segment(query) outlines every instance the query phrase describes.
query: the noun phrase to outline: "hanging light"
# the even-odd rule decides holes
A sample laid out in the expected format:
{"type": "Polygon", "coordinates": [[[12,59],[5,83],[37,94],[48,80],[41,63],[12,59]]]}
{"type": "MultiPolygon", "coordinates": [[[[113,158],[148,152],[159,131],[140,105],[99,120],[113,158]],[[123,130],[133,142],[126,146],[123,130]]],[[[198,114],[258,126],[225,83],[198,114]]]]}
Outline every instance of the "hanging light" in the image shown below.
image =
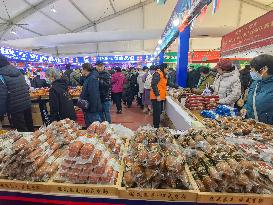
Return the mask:
{"type": "Polygon", "coordinates": [[[172,23],[174,24],[172,25],[176,27],[179,26],[180,21],[177,17],[176,19],[174,19],[172,23]]]}
{"type": "Polygon", "coordinates": [[[18,34],[13,30],[11,30],[10,33],[16,35],[18,34]]]}
{"type": "Polygon", "coordinates": [[[162,40],[161,38],[158,42],[159,45],[161,45],[163,41],[162,40]]]}
{"type": "Polygon", "coordinates": [[[158,51],[160,51],[160,48],[158,47],[155,49],[158,51]]]}
{"type": "Polygon", "coordinates": [[[51,12],[56,13],[57,12],[55,8],[54,4],[53,4],[50,10],[51,12]]]}

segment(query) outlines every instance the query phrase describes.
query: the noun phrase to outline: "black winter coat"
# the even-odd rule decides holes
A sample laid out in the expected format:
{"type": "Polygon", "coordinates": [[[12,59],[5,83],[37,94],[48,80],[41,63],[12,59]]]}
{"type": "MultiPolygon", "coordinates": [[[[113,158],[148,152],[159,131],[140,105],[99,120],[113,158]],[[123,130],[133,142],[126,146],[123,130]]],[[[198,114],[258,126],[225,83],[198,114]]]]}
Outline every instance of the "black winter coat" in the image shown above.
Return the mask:
{"type": "Polygon", "coordinates": [[[2,75],[5,82],[5,86],[4,84],[0,82],[0,106],[5,106],[6,108],[5,110],[9,113],[14,113],[21,112],[31,107],[30,95],[29,94],[28,85],[27,85],[24,77],[19,70],[15,67],[11,65],[6,65],[8,66],[1,67],[0,70],[0,75],[2,75]]]}
{"type": "Polygon", "coordinates": [[[67,82],[67,83],[70,87],[72,85],[71,78],[71,73],[74,71],[70,69],[68,70],[66,70],[63,75],[63,77],[67,82]]]}
{"type": "Polygon", "coordinates": [[[98,74],[97,70],[92,70],[89,75],[85,79],[81,95],[80,96],[81,99],[86,100],[89,102],[89,108],[85,111],[91,113],[100,112],[102,109],[101,101],[100,97],[99,82],[99,72],[98,74]]]}
{"type": "Polygon", "coordinates": [[[52,121],[57,121],[68,118],[72,120],[76,120],[76,116],[72,99],[68,92],[68,87],[67,83],[65,79],[58,79],[52,83],[52,86],[49,91],[50,116],[51,120],[52,121]]]}
{"type": "Polygon", "coordinates": [[[46,81],[45,79],[40,79],[40,76],[36,76],[35,79],[34,77],[31,83],[32,87],[37,88],[49,87],[49,86],[46,81]]]}
{"type": "Polygon", "coordinates": [[[188,72],[187,81],[187,87],[190,88],[196,88],[198,84],[201,74],[200,74],[199,70],[195,69],[197,70],[194,70],[190,72],[188,72]]]}
{"type": "Polygon", "coordinates": [[[100,94],[101,102],[104,102],[111,101],[111,90],[112,92],[111,85],[111,76],[108,71],[104,71],[99,73],[99,82],[100,94]]]}
{"type": "Polygon", "coordinates": [[[247,89],[249,88],[252,82],[252,77],[251,79],[250,71],[245,69],[244,69],[240,71],[240,77],[242,92],[242,94],[244,94],[246,90],[247,89]]]}

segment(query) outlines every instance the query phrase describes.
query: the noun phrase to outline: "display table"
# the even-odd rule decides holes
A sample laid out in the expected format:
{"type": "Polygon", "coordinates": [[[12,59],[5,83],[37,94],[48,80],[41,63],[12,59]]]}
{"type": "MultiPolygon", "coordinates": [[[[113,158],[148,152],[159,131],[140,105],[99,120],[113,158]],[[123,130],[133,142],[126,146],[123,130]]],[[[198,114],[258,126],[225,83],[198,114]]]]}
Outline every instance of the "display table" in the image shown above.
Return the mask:
{"type": "Polygon", "coordinates": [[[169,96],[167,96],[166,101],[166,112],[168,116],[173,123],[176,129],[179,130],[185,130],[189,129],[194,121],[196,121],[196,119],[192,116],[185,110],[179,105],[169,96]]]}

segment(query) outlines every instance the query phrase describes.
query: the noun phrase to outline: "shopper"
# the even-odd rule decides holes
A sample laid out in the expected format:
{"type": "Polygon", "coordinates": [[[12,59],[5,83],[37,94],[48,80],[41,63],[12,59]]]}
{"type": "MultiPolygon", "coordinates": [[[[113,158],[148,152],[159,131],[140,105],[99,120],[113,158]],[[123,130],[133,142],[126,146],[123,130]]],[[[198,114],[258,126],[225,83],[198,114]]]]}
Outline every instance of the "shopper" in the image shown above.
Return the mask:
{"type": "Polygon", "coordinates": [[[30,89],[31,85],[31,82],[27,75],[26,71],[25,73],[23,69],[20,69],[20,71],[24,76],[26,82],[30,89]]]}
{"type": "Polygon", "coordinates": [[[71,74],[73,71],[71,68],[71,64],[67,64],[66,67],[66,71],[63,73],[62,78],[64,78],[67,82],[70,87],[72,84],[71,78],[71,74]]]}
{"type": "Polygon", "coordinates": [[[48,81],[52,82],[51,87],[49,91],[49,95],[50,115],[50,121],[57,121],[62,120],[68,118],[75,121],[76,120],[76,116],[72,99],[68,91],[68,85],[66,80],[62,78],[61,77],[60,71],[57,70],[53,68],[51,68],[46,71],[46,77],[50,80],[48,81]]]}
{"type": "Polygon", "coordinates": [[[214,83],[212,87],[213,90],[215,95],[219,95],[220,100],[219,101],[220,104],[224,104],[233,107],[237,100],[240,98],[241,94],[241,84],[239,76],[239,71],[233,66],[231,61],[227,59],[220,59],[216,66],[217,71],[218,73],[215,79],[214,83]]]}
{"type": "Polygon", "coordinates": [[[196,88],[197,85],[199,81],[201,75],[199,71],[199,69],[195,69],[194,66],[189,66],[187,74],[187,88],[196,88]]]}
{"type": "Polygon", "coordinates": [[[143,76],[144,88],[144,98],[143,100],[144,108],[143,112],[145,113],[152,114],[152,103],[150,97],[151,86],[153,75],[156,69],[156,68],[153,64],[150,68],[150,70],[143,76]]]}
{"type": "Polygon", "coordinates": [[[124,89],[124,85],[126,81],[124,74],[121,72],[121,68],[117,66],[116,71],[112,76],[112,87],[113,99],[116,105],[117,110],[117,114],[121,114],[122,112],[122,103],[121,103],[123,91],[124,89]]]}
{"type": "Polygon", "coordinates": [[[90,124],[91,124],[96,121],[101,121],[99,113],[101,112],[102,108],[100,96],[99,85],[99,74],[96,69],[92,67],[89,63],[84,63],[82,66],[83,70],[82,71],[82,75],[86,77],[84,83],[81,95],[80,94],[80,99],[88,102],[88,107],[85,111],[84,109],[85,115],[85,119],[87,128],[90,124]]]}
{"type": "Polygon", "coordinates": [[[135,68],[131,67],[128,74],[128,88],[126,93],[127,101],[126,99],[127,103],[127,107],[130,108],[131,108],[133,102],[138,93],[138,85],[137,80],[138,74],[135,70],[135,68]]]}
{"type": "Polygon", "coordinates": [[[102,106],[102,111],[100,114],[101,120],[104,121],[108,121],[110,124],[111,122],[111,116],[110,111],[112,103],[111,102],[111,91],[112,93],[111,86],[111,76],[107,70],[106,72],[103,62],[99,61],[96,64],[97,71],[99,72],[99,81],[100,95],[102,106]]]}
{"type": "Polygon", "coordinates": [[[146,66],[145,65],[141,71],[140,70],[137,78],[138,88],[138,104],[142,109],[144,108],[143,101],[144,86],[143,77],[148,71],[148,67],[146,66]]]}
{"type": "Polygon", "coordinates": [[[264,54],[254,58],[251,62],[250,65],[252,69],[251,74],[253,81],[249,89],[247,101],[245,105],[243,110],[241,110],[242,115],[248,118],[256,119],[258,121],[269,124],[273,125],[273,56],[264,54]]]}
{"type": "Polygon", "coordinates": [[[10,116],[11,122],[14,127],[20,132],[32,132],[34,131],[33,127],[33,123],[31,109],[31,104],[29,92],[29,88],[25,81],[24,77],[19,70],[8,62],[7,58],[0,54],[0,117],[7,112],[10,116]]]}
{"type": "Polygon", "coordinates": [[[159,128],[160,120],[160,116],[163,110],[163,102],[164,102],[166,98],[167,86],[167,78],[166,76],[168,71],[168,67],[166,65],[162,64],[161,66],[158,66],[156,71],[153,76],[151,86],[150,98],[152,102],[153,110],[153,124],[155,128],[159,128]]]}
{"type": "Polygon", "coordinates": [[[75,87],[80,85],[81,83],[81,74],[80,69],[75,69],[75,71],[74,69],[70,75],[71,86],[75,87]]]}
{"type": "Polygon", "coordinates": [[[177,85],[176,78],[177,78],[176,74],[176,70],[172,69],[174,68],[169,68],[168,79],[168,86],[172,88],[178,88],[179,86],[177,85]]]}
{"type": "Polygon", "coordinates": [[[35,72],[34,76],[35,74],[35,76],[32,81],[31,83],[32,87],[37,88],[42,88],[49,87],[49,86],[46,80],[45,79],[41,79],[40,72],[41,71],[36,71],[38,72],[35,72]]]}
{"type": "Polygon", "coordinates": [[[199,69],[201,76],[200,78],[197,86],[196,89],[193,89],[193,93],[198,94],[202,94],[204,90],[208,87],[208,88],[213,85],[215,77],[213,75],[210,71],[210,68],[205,66],[201,66],[200,68],[199,66],[199,69]]]}

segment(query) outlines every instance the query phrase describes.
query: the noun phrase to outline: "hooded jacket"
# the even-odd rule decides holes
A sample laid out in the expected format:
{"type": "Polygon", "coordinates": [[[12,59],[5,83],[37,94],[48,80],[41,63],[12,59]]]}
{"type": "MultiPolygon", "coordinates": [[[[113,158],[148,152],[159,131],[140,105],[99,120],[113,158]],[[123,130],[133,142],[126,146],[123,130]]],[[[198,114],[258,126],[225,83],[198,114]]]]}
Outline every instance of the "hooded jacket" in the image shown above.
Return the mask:
{"type": "Polygon", "coordinates": [[[89,107],[86,111],[86,112],[93,113],[100,112],[102,109],[101,101],[100,97],[99,84],[99,73],[94,68],[86,78],[84,82],[84,83],[81,95],[80,96],[81,99],[86,100],[89,102],[89,107]]]}
{"type": "Polygon", "coordinates": [[[257,81],[254,81],[251,85],[249,89],[247,102],[244,106],[244,107],[247,111],[247,118],[251,118],[255,119],[254,111],[253,107],[253,103],[255,100],[256,109],[257,113],[258,121],[273,125],[273,111],[272,107],[273,103],[273,76],[270,76],[269,78],[257,81]],[[255,89],[256,91],[256,97],[254,97],[255,89]]]}
{"type": "Polygon", "coordinates": [[[0,81],[0,106],[1,106],[0,115],[6,113],[4,112],[13,113],[21,112],[31,107],[31,102],[28,87],[28,85],[27,85],[24,77],[19,70],[15,67],[11,65],[7,65],[5,66],[0,68],[0,76],[1,74],[5,82],[0,81]]]}
{"type": "Polygon", "coordinates": [[[65,79],[57,79],[59,80],[55,80],[52,84],[52,86],[49,91],[49,99],[51,120],[53,121],[57,121],[68,118],[75,121],[76,117],[73,102],[71,97],[68,92],[68,85],[65,79]]]}
{"type": "Polygon", "coordinates": [[[100,94],[101,102],[104,102],[111,101],[111,76],[108,71],[103,71],[99,73],[99,82],[100,94]]]}
{"type": "Polygon", "coordinates": [[[113,74],[112,77],[112,92],[115,93],[119,93],[123,92],[124,88],[124,84],[126,83],[126,79],[123,73],[121,72],[117,72],[113,74]]]}
{"type": "Polygon", "coordinates": [[[221,74],[223,75],[217,74],[214,83],[212,87],[216,95],[219,95],[220,100],[219,101],[220,104],[223,104],[228,105],[233,107],[236,101],[240,98],[241,94],[241,84],[239,76],[239,73],[237,69],[234,70],[234,71],[227,73],[221,74]]]}

